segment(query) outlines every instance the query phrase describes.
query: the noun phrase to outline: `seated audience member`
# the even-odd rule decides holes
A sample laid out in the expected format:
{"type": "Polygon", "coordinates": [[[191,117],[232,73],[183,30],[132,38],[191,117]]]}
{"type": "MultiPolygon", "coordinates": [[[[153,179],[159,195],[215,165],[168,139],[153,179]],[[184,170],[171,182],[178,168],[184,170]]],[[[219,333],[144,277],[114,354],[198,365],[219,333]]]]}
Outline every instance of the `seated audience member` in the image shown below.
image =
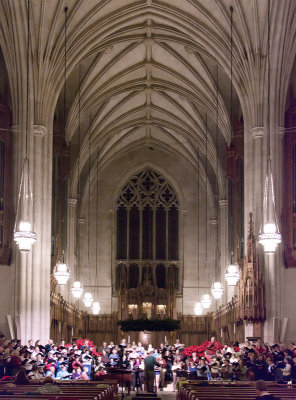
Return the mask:
{"type": "Polygon", "coordinates": [[[81,374],[81,379],[85,380],[89,380],[88,372],[89,372],[88,368],[87,366],[83,366],[83,370],[81,374]]]}
{"type": "Polygon", "coordinates": [[[66,366],[63,362],[62,364],[61,362],[60,369],[57,374],[56,377],[56,378],[65,380],[66,379],[70,379],[71,377],[71,373],[70,375],[68,371],[67,370],[66,366]]]}
{"type": "Polygon", "coordinates": [[[258,395],[256,398],[256,400],[280,400],[279,398],[272,395],[268,392],[266,382],[262,380],[258,380],[256,383],[256,391],[258,395]]]}
{"type": "Polygon", "coordinates": [[[39,369],[36,363],[34,365],[33,363],[32,369],[27,375],[27,377],[31,380],[37,380],[42,379],[44,378],[44,374],[40,373],[39,369]]]}
{"type": "Polygon", "coordinates": [[[27,395],[31,395],[50,394],[57,394],[55,393],[61,394],[62,392],[60,388],[55,385],[54,381],[51,377],[47,377],[43,379],[42,386],[37,390],[33,392],[26,392],[23,394],[27,395]]]}
{"type": "Polygon", "coordinates": [[[76,380],[81,379],[81,373],[82,375],[81,368],[82,367],[78,366],[74,369],[74,373],[73,371],[71,378],[72,379],[76,380]]]}
{"type": "Polygon", "coordinates": [[[16,376],[16,377],[14,381],[15,384],[18,385],[24,385],[29,384],[29,380],[26,373],[26,370],[23,368],[22,367],[16,376]]]}

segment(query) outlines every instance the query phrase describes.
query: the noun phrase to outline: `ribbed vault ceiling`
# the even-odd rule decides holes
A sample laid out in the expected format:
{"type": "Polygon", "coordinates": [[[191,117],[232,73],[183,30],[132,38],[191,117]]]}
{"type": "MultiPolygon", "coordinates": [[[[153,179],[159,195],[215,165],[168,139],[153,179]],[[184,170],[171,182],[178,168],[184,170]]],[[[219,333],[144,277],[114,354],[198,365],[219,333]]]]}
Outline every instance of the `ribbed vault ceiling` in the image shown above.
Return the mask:
{"type": "MultiPolygon", "coordinates": [[[[216,188],[216,132],[219,139],[219,178],[220,196],[224,197],[225,150],[231,139],[230,112],[230,5],[234,7],[233,20],[233,48],[234,120],[248,117],[248,125],[255,126],[262,124],[262,106],[265,96],[267,33],[267,0],[41,0],[31,0],[31,14],[32,72],[34,77],[35,123],[46,125],[55,113],[59,121],[63,115],[64,55],[64,8],[68,6],[67,43],[67,103],[65,139],[72,149],[72,178],[71,195],[75,196],[78,178],[77,145],[80,131],[81,145],[79,168],[83,177],[87,176],[89,146],[91,150],[91,177],[95,177],[96,156],[101,167],[128,151],[135,151],[144,146],[151,148],[157,147],[184,160],[197,170],[200,154],[200,173],[205,184],[206,131],[208,134],[209,175],[212,191],[216,188]],[[217,97],[217,72],[219,84],[217,97]],[[79,96],[79,75],[81,82],[79,96]]],[[[26,47],[26,1],[2,0],[0,4],[0,41],[9,77],[13,109],[17,116],[19,100],[23,94],[25,62],[16,63],[26,47]]],[[[278,82],[280,103],[283,109],[296,50],[295,31],[295,1],[287,0],[271,0],[271,51],[276,57],[280,52],[284,61],[272,71],[272,79],[278,82]]]]}

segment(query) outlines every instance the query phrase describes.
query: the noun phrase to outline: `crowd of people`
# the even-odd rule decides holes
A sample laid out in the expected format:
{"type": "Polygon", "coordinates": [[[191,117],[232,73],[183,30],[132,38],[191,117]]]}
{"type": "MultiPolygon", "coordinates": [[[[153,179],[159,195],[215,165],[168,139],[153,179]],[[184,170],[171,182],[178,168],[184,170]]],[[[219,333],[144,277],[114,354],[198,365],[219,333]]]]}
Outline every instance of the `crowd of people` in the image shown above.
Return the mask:
{"type": "Polygon", "coordinates": [[[49,377],[55,380],[100,379],[114,369],[130,371],[132,378],[132,389],[144,390],[145,373],[148,368],[147,360],[153,356],[156,362],[150,362],[150,376],[154,373],[154,381],[157,388],[161,390],[167,381],[173,381],[173,390],[176,390],[176,383],[181,378],[206,380],[211,379],[220,380],[249,380],[282,381],[286,382],[296,380],[296,347],[293,343],[289,346],[277,343],[270,346],[264,344],[259,340],[255,343],[247,342],[241,345],[236,343],[232,346],[217,344],[214,338],[207,342],[202,353],[194,350],[194,346],[187,348],[177,339],[175,344],[161,343],[158,348],[153,348],[150,344],[147,349],[140,343],[126,343],[125,338],[118,344],[104,342],[98,347],[88,340],[73,341],[70,345],[63,342],[56,344],[50,339],[46,345],[30,340],[24,346],[20,340],[7,340],[3,335],[0,339],[0,376],[2,380],[13,379],[15,383],[24,383],[49,377]]]}

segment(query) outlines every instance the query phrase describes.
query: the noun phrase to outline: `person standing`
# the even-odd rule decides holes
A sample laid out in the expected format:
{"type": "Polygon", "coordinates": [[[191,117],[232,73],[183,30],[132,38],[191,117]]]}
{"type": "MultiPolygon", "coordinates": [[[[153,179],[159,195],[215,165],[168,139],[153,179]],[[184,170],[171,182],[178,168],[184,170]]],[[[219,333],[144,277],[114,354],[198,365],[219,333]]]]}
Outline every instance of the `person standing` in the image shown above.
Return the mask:
{"type": "Polygon", "coordinates": [[[156,366],[160,367],[160,365],[157,361],[153,355],[154,351],[155,350],[151,349],[150,350],[147,357],[146,357],[144,361],[145,367],[145,380],[146,384],[147,392],[153,392],[154,384],[154,374],[155,376],[154,370],[154,366],[156,366]]]}

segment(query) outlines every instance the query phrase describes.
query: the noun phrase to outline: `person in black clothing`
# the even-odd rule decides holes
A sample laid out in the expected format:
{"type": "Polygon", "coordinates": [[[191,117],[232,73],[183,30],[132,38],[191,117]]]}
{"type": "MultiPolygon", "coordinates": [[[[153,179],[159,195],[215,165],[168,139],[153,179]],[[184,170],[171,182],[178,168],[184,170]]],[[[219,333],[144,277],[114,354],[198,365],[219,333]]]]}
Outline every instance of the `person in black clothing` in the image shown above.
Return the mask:
{"type": "Polygon", "coordinates": [[[255,371],[254,369],[255,375],[255,380],[267,380],[268,370],[268,365],[265,360],[262,354],[259,354],[257,358],[254,363],[255,371]]]}
{"type": "Polygon", "coordinates": [[[150,349],[149,354],[145,359],[144,361],[145,365],[145,379],[147,390],[147,392],[153,392],[154,382],[155,373],[154,372],[154,366],[160,367],[158,366],[160,366],[156,359],[153,355],[153,350],[151,350],[150,349]]]}
{"type": "Polygon", "coordinates": [[[278,397],[276,397],[269,393],[267,389],[267,385],[265,381],[261,380],[258,380],[256,383],[256,391],[258,395],[255,400],[280,400],[280,398],[278,397]]]}

